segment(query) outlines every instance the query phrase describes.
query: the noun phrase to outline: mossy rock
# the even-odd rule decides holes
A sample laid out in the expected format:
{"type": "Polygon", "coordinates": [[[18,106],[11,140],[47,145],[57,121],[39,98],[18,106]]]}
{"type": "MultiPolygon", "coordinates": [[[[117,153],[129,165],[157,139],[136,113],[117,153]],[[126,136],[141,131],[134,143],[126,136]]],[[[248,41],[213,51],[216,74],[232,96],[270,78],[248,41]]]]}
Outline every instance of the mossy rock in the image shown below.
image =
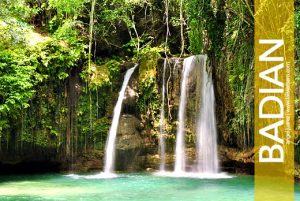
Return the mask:
{"type": "Polygon", "coordinates": [[[95,86],[100,87],[107,85],[111,85],[114,80],[119,78],[120,72],[120,64],[118,61],[114,60],[111,60],[106,63],[102,65],[97,65],[93,63],[91,66],[91,84],[95,86]]]}
{"type": "Polygon", "coordinates": [[[91,80],[91,84],[96,86],[100,86],[100,87],[110,82],[109,76],[110,74],[108,68],[106,64],[98,66],[99,65],[93,64],[92,63],[91,69],[92,73],[91,80]]]}
{"type": "Polygon", "coordinates": [[[158,65],[158,61],[161,57],[159,52],[162,51],[158,48],[145,48],[139,53],[138,53],[137,57],[139,61],[139,75],[140,79],[142,82],[148,78],[151,77],[156,77],[157,69],[158,65]]]}

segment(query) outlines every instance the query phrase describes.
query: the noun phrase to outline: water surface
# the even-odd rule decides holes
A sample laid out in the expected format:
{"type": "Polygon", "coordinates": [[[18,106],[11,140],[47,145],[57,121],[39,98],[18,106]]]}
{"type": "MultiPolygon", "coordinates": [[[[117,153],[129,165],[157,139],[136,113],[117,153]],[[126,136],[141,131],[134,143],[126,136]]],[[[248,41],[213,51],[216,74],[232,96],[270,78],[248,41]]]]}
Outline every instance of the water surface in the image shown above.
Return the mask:
{"type": "MultiPolygon", "coordinates": [[[[77,200],[92,201],[252,201],[254,192],[253,187],[253,176],[239,176],[229,179],[204,179],[182,178],[175,178],[154,176],[150,174],[124,174],[112,179],[104,179],[88,178],[55,174],[47,175],[21,176],[9,176],[0,178],[0,201],[21,201],[25,200],[32,201],[44,200],[59,201],[73,201],[77,200]]],[[[296,196],[295,200],[300,200],[300,186],[296,185],[296,196]]]]}

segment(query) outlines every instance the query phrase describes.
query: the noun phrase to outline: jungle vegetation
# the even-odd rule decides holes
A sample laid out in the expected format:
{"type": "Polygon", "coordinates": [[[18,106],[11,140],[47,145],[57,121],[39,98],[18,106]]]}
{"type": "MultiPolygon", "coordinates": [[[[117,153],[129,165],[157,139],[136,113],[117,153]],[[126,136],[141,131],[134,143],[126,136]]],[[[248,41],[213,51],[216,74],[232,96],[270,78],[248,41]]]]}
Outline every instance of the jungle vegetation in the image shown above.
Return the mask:
{"type": "MultiPolygon", "coordinates": [[[[66,159],[91,150],[103,150],[110,123],[112,111],[124,72],[123,62],[145,63],[148,67],[140,70],[138,110],[141,118],[145,118],[146,126],[155,133],[158,129],[152,121],[159,121],[160,96],[156,78],[157,59],[165,57],[184,57],[194,54],[207,54],[212,67],[217,99],[218,129],[221,133],[220,144],[244,149],[253,147],[253,93],[254,54],[253,50],[254,22],[253,0],[84,0],[0,0],[0,153],[25,155],[32,152],[52,152],[66,159]]],[[[296,82],[299,83],[300,31],[300,8],[297,0],[295,13],[296,55],[296,82]]],[[[296,87],[296,121],[300,126],[299,87],[296,87]]]]}

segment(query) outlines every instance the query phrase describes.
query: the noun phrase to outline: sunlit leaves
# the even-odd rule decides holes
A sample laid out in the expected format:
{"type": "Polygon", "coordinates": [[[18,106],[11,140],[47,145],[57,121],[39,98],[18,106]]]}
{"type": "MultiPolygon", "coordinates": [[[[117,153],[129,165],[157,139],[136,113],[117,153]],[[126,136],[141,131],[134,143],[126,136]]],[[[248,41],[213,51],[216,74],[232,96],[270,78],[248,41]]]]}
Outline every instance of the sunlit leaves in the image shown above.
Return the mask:
{"type": "Polygon", "coordinates": [[[63,24],[57,30],[54,34],[54,35],[56,38],[64,40],[70,43],[70,44],[74,44],[78,42],[79,35],[77,30],[76,29],[76,24],[80,22],[78,22],[73,20],[67,19],[69,20],[65,20],[63,24]]]}
{"type": "Polygon", "coordinates": [[[35,12],[35,10],[30,8],[26,2],[26,0],[1,0],[0,3],[0,19],[7,20],[8,20],[12,17],[17,19],[21,21],[25,21],[25,20],[30,18],[35,12]]]}
{"type": "Polygon", "coordinates": [[[75,19],[80,13],[79,11],[83,9],[85,3],[89,2],[89,0],[49,0],[49,3],[50,7],[55,8],[60,16],[62,16],[69,15],[74,17],[75,19]]]}
{"type": "Polygon", "coordinates": [[[6,48],[11,46],[14,45],[24,45],[26,41],[26,35],[31,29],[32,28],[25,23],[24,23],[13,18],[7,19],[5,21],[0,18],[0,49],[6,48]]]}
{"type": "Polygon", "coordinates": [[[31,65],[31,63],[24,55],[6,51],[2,51],[0,54],[0,70],[1,68],[0,77],[0,101],[0,115],[7,114],[19,109],[28,107],[27,103],[31,98],[35,91],[33,87],[38,82],[35,78],[35,67],[31,65]]]}

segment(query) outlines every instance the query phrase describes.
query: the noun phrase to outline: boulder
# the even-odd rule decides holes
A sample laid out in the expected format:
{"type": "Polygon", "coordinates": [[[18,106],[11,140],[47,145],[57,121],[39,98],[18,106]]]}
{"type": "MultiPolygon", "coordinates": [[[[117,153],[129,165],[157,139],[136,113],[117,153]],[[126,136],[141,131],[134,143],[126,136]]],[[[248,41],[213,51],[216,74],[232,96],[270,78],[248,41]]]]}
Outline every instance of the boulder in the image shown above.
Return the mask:
{"type": "Polygon", "coordinates": [[[103,165],[104,154],[102,151],[94,150],[90,150],[86,153],[83,153],[77,156],[75,160],[67,163],[63,169],[63,170],[77,172],[79,173],[84,172],[88,172],[90,171],[102,169],[103,165]]]}
{"type": "Polygon", "coordinates": [[[126,150],[140,148],[142,145],[142,140],[139,132],[140,122],[135,116],[126,114],[127,115],[122,115],[120,119],[118,131],[117,136],[117,144],[116,146],[118,150],[126,150]]]}

